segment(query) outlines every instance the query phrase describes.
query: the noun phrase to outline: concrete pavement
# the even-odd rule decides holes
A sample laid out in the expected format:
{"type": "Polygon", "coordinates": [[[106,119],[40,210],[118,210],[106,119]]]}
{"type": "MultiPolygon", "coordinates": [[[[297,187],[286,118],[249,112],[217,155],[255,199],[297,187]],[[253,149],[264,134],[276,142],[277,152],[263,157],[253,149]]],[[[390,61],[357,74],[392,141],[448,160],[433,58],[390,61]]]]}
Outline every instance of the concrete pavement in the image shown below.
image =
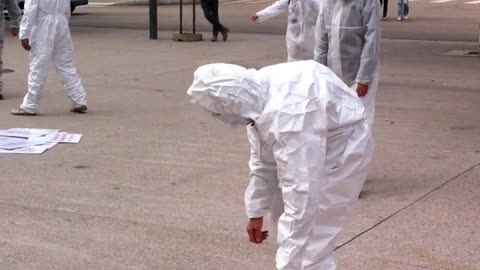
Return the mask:
{"type": "MultiPolygon", "coordinates": [[[[161,32],[161,41],[148,41],[148,32],[138,30],[73,27],[77,64],[88,91],[91,112],[87,115],[71,115],[56,77],[52,76],[41,104],[41,116],[29,118],[9,116],[8,111],[19,104],[25,92],[28,59],[15,40],[6,39],[4,67],[14,69],[15,73],[5,75],[5,99],[0,108],[0,128],[19,127],[57,128],[85,135],[80,145],[56,147],[42,156],[0,156],[0,270],[59,269],[216,269],[261,270],[273,269],[274,243],[252,247],[246,239],[243,192],[248,180],[248,146],[244,130],[228,128],[190,104],[185,94],[197,66],[208,63],[225,62],[257,68],[285,60],[284,37],[280,35],[234,34],[229,42],[176,43],[169,40],[173,32],[161,32]]],[[[357,270],[374,269],[391,270],[402,269],[479,269],[478,201],[480,152],[480,126],[478,121],[480,97],[478,70],[480,66],[479,57],[455,57],[441,55],[449,50],[471,48],[476,43],[384,40],[382,48],[382,73],[377,105],[376,140],[376,160],[362,195],[355,219],[338,244],[343,246],[336,252],[341,269],[357,270]]]]}
{"type": "MultiPolygon", "coordinates": [[[[384,38],[395,39],[443,41],[456,41],[479,42],[480,28],[480,19],[478,15],[480,4],[466,4],[468,0],[441,0],[449,2],[436,3],[432,0],[419,0],[410,2],[410,17],[408,21],[396,22],[397,1],[389,1],[389,20],[382,22],[384,38]]],[[[72,25],[94,27],[132,29],[148,29],[148,7],[144,6],[122,7],[114,6],[99,8],[86,6],[78,9],[72,21],[72,25]]],[[[272,3],[261,0],[225,0],[220,6],[220,15],[222,22],[228,26],[234,33],[244,33],[285,34],[286,16],[279,16],[263,23],[252,24],[249,20],[251,15],[272,3]]],[[[160,30],[167,31],[177,30],[179,22],[179,9],[177,5],[170,5],[158,7],[158,26],[160,30]]],[[[203,17],[201,8],[197,6],[197,30],[210,32],[212,28],[203,17]]],[[[191,29],[192,5],[185,5],[184,12],[184,23],[186,30],[191,29]]]]}

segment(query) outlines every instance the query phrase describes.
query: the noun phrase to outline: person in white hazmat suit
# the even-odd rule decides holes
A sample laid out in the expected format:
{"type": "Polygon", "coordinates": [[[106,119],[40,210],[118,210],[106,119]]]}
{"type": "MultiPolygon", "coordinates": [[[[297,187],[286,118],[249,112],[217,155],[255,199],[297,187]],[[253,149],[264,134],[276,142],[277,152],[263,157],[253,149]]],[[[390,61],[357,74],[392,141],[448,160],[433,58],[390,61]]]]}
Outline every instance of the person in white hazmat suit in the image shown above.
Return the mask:
{"type": "Polygon", "coordinates": [[[379,59],[380,39],[381,31],[380,26],[381,12],[379,0],[321,0],[317,24],[315,54],[315,60],[328,67],[341,79],[358,93],[365,105],[367,112],[367,118],[370,125],[373,125],[375,109],[375,99],[378,86],[379,74],[379,59]]]}
{"type": "Polygon", "coordinates": [[[230,126],[246,125],[251,148],[250,166],[251,178],[245,194],[246,213],[250,220],[247,230],[252,243],[262,243],[269,234],[263,228],[263,222],[266,215],[278,225],[277,240],[279,246],[276,257],[276,265],[278,270],[334,270],[336,266],[332,257],[336,239],[351,216],[353,208],[366,178],[366,167],[371,158],[370,147],[371,139],[368,125],[365,120],[365,109],[360,99],[330,69],[312,60],[279,64],[255,70],[227,64],[212,64],[200,67],[195,71],[193,83],[188,91],[193,103],[197,104],[230,126]]]}
{"type": "Polygon", "coordinates": [[[2,94],[3,86],[3,51],[4,47],[5,25],[5,15],[3,11],[7,8],[10,19],[10,31],[12,36],[17,36],[19,31],[19,25],[21,17],[21,11],[18,5],[17,0],[0,0],[0,10],[2,11],[0,15],[0,100],[4,99],[2,94]]]}
{"type": "Polygon", "coordinates": [[[312,60],[314,56],[315,38],[315,28],[319,7],[318,0],[279,0],[268,7],[258,12],[250,19],[255,22],[258,21],[263,22],[288,11],[288,22],[286,34],[287,58],[288,61],[308,60],[312,60]]]}
{"type": "Polygon", "coordinates": [[[66,93],[73,105],[71,111],[77,113],[85,113],[87,109],[86,93],[73,62],[73,44],[69,27],[70,11],[70,1],[60,0],[25,0],[24,15],[21,22],[19,37],[25,50],[30,51],[30,72],[28,78],[28,91],[19,109],[12,110],[12,114],[17,115],[36,115],[38,111],[38,103],[46,82],[49,64],[53,61],[57,72],[61,78],[66,93]]]}

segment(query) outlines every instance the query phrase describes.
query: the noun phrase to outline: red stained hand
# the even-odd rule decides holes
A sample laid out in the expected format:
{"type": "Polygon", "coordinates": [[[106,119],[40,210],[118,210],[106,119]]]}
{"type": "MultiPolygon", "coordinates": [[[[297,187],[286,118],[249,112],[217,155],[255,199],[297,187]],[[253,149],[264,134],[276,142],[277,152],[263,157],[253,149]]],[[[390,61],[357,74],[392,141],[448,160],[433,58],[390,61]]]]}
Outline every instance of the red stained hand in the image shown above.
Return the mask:
{"type": "Polygon", "coordinates": [[[367,95],[369,88],[369,86],[365,84],[358,83],[357,86],[356,90],[357,94],[359,97],[363,97],[367,95]]]}
{"type": "Polygon", "coordinates": [[[29,43],[29,39],[22,39],[21,42],[22,46],[26,51],[30,51],[31,49],[31,47],[29,43]]]}
{"type": "Polygon", "coordinates": [[[250,242],[257,244],[260,244],[268,238],[268,231],[262,231],[263,223],[263,218],[252,218],[248,224],[247,230],[249,237],[250,242]]]}

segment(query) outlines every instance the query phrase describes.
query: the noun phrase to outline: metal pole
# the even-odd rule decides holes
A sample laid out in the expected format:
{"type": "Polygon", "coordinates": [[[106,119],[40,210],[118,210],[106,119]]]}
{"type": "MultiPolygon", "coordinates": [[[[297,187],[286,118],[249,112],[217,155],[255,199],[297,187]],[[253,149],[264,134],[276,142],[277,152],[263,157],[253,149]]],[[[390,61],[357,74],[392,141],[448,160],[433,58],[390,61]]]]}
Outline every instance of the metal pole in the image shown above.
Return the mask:
{"type": "Polygon", "coordinates": [[[183,34],[183,0],[180,0],[179,7],[180,5],[180,31],[179,29],[180,34],[183,34]]]}
{"type": "Polygon", "coordinates": [[[158,34],[157,15],[157,0],[149,0],[149,4],[150,30],[150,39],[157,40],[158,38],[158,34]]]}
{"type": "Polygon", "coordinates": [[[193,0],[193,23],[192,21],[193,27],[193,34],[196,34],[196,0],[193,0]]]}

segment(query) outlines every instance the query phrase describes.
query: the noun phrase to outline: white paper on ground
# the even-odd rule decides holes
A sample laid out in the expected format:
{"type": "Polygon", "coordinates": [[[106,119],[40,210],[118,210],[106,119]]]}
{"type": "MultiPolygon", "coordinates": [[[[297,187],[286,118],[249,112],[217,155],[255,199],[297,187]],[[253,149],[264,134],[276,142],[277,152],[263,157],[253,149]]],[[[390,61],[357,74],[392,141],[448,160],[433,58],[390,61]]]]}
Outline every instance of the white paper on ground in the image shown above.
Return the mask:
{"type": "Polygon", "coordinates": [[[75,134],[65,133],[60,143],[77,144],[79,143],[82,137],[82,134],[75,134]]]}
{"type": "Polygon", "coordinates": [[[59,130],[53,129],[40,129],[20,128],[11,128],[13,129],[1,130],[0,131],[0,136],[12,137],[25,138],[43,136],[49,134],[54,134],[59,132],[59,130]]]}
{"type": "Polygon", "coordinates": [[[38,145],[34,146],[30,146],[23,148],[8,150],[0,149],[0,154],[41,154],[48,150],[56,145],[56,143],[52,143],[50,144],[38,145]]]}
{"type": "Polygon", "coordinates": [[[0,130],[0,154],[4,153],[13,154],[41,154],[59,143],[74,144],[78,144],[82,138],[82,134],[72,134],[53,129],[40,129],[18,128],[11,128],[13,129],[0,130]]]}
{"type": "Polygon", "coordinates": [[[0,149],[9,150],[26,147],[29,145],[28,142],[28,140],[23,138],[7,137],[1,137],[0,135],[0,149]]]}

